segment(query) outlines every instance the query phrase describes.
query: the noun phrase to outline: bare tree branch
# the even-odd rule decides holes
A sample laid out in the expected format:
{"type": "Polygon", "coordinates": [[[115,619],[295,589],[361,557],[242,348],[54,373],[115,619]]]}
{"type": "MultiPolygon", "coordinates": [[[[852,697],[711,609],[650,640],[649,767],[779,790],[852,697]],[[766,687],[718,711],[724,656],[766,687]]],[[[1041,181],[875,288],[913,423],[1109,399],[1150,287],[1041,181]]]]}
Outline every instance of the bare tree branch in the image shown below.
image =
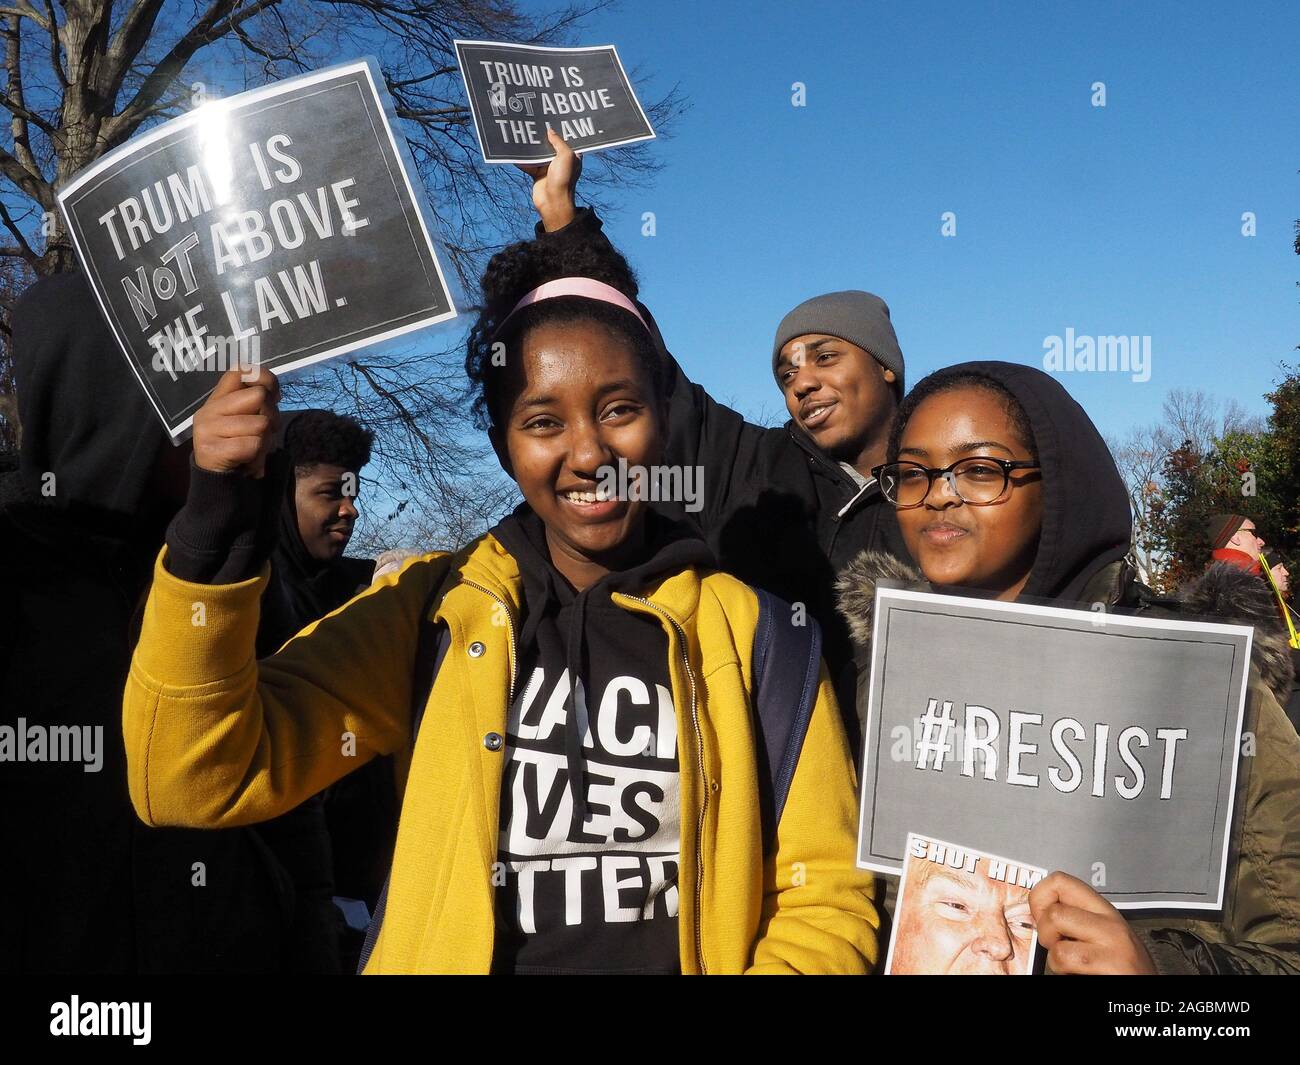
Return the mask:
{"type": "Polygon", "coordinates": [[[202,17],[169,51],[145,79],[139,90],[123,111],[105,122],[105,141],[110,148],[132,135],[187,64],[200,49],[220,39],[267,8],[277,4],[281,0],[254,0],[248,7],[235,12],[240,0],[214,0],[202,17]]]}
{"type": "Polygon", "coordinates": [[[27,3],[20,3],[14,6],[0,7],[0,15],[16,18],[25,17],[34,21],[43,28],[48,30],[52,21],[47,15],[36,10],[27,3]]]}
{"type": "MultiPolygon", "coordinates": [[[[8,209],[2,200],[0,200],[0,220],[13,236],[17,242],[17,249],[16,254],[19,255],[34,267],[39,261],[40,257],[30,245],[22,232],[16,225],[8,209]]],[[[4,254],[15,254],[15,253],[4,252],[4,254]]]]}

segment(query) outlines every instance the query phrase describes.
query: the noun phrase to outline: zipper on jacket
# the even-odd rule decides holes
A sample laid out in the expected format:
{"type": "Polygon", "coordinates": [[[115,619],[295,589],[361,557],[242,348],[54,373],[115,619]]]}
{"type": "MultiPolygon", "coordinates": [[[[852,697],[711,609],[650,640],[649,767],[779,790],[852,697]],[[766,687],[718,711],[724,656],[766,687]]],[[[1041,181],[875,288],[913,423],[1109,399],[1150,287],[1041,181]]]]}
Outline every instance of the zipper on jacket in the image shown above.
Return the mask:
{"type": "Polygon", "coordinates": [[[873,477],[863,484],[856,493],[836,514],[836,520],[843,518],[847,512],[851,509],[861,496],[871,488],[876,486],[877,482],[873,477]]]}
{"type": "Polygon", "coordinates": [[[507,706],[507,713],[513,705],[515,695],[518,654],[514,626],[514,621],[509,606],[505,601],[485,587],[470,580],[462,578],[462,583],[478,590],[488,596],[500,605],[507,619],[507,626],[510,645],[510,669],[511,673],[507,706]]]}
{"type": "Polygon", "coordinates": [[[690,665],[685,632],[680,624],[665,610],[647,599],[625,593],[619,593],[653,610],[668,620],[677,632],[683,663],[688,679],[691,703],[691,721],[695,733],[697,757],[702,797],[696,828],[695,941],[697,964],[702,975],[707,975],[702,948],[702,932],[701,928],[702,908],[703,863],[702,848],[704,825],[709,799],[709,787],[704,765],[704,749],[699,717],[695,679],[690,665]]]}

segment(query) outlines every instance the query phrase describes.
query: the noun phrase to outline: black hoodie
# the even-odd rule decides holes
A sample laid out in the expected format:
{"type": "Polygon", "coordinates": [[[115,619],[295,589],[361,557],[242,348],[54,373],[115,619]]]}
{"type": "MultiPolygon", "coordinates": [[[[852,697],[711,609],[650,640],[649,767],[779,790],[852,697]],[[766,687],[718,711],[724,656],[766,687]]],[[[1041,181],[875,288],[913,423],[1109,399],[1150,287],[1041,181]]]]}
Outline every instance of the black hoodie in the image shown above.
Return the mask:
{"type": "Polygon", "coordinates": [[[99,770],[87,773],[79,762],[0,762],[0,969],[28,972],[251,972],[277,969],[293,899],[287,879],[254,831],[241,829],[213,832],[147,828],[136,818],[128,797],[121,725],[121,700],[141,604],[167,520],[177,505],[157,484],[158,460],[178,457],[124,360],[80,274],[38,281],[20,300],[12,320],[23,438],[19,469],[0,488],[0,728],[78,726],[101,735],[99,770]]]}
{"type": "MultiPolygon", "coordinates": [[[[1037,549],[1030,576],[1019,598],[1028,601],[1070,603],[1081,601],[1093,580],[1128,554],[1133,522],[1127,491],[1108,448],[1089,416],[1056,379],[1033,367],[994,361],[973,361],[938,370],[917,385],[917,389],[958,377],[976,375],[999,385],[1016,398],[1028,419],[1042,474],[1043,509],[1037,549]]],[[[861,598],[868,590],[873,597],[876,578],[898,579],[915,572],[907,562],[884,560],[870,552],[862,552],[842,572],[837,583],[841,613],[847,618],[860,654],[869,628],[870,601],[861,598]]]]}
{"type": "MultiPolygon", "coordinates": [[[[325,616],[368,586],[374,571],[374,560],[342,557],[326,562],[315,559],[302,541],[295,500],[296,480],[294,470],[289,470],[284,482],[278,518],[278,533],[271,556],[271,579],[263,595],[257,642],[258,658],[270,655],[305,626],[325,616]]],[[[281,446],[287,449],[297,418],[307,411],[297,410],[282,413],[280,426],[281,446]]]]}
{"type": "Polygon", "coordinates": [[[612,591],[641,595],[659,580],[692,566],[711,566],[712,554],[690,529],[648,510],[641,561],[577,593],[551,562],[542,521],[525,503],[491,532],[521,567],[524,608],[518,634],[519,692],[509,714],[506,742],[507,762],[501,790],[495,973],[669,973],[679,971],[677,883],[680,812],[676,720],[672,701],[667,637],[658,619],[633,612],[611,601],[612,591]]]}
{"type": "MultiPolygon", "coordinates": [[[[941,369],[917,384],[918,388],[968,374],[983,377],[1005,388],[1019,403],[1028,419],[1042,472],[1043,508],[1039,543],[1030,576],[1020,596],[1020,600],[1069,604],[1097,596],[1111,604],[1110,588],[1104,593],[1094,586],[1116,570],[1128,552],[1132,530],[1128,494],[1107,446],[1088,415],[1056,379],[1033,367],[994,361],[972,361],[941,369]]],[[[862,551],[842,571],[836,583],[839,609],[853,638],[859,678],[857,710],[860,725],[865,718],[870,636],[876,584],[881,579],[913,584],[922,578],[912,564],[876,551],[862,551]]]]}

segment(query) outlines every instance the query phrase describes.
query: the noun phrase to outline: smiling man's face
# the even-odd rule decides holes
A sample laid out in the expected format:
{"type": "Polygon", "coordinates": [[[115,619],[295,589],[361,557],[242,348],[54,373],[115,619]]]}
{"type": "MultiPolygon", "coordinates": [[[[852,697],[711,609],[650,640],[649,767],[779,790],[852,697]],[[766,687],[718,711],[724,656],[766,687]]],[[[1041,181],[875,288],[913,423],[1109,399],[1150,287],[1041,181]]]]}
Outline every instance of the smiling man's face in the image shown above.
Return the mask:
{"type": "Polygon", "coordinates": [[[877,362],[866,350],[840,338],[822,334],[806,334],[789,340],[781,349],[774,372],[791,418],[812,438],[819,448],[833,459],[857,465],[886,432],[895,410],[894,373],[877,362]]]}

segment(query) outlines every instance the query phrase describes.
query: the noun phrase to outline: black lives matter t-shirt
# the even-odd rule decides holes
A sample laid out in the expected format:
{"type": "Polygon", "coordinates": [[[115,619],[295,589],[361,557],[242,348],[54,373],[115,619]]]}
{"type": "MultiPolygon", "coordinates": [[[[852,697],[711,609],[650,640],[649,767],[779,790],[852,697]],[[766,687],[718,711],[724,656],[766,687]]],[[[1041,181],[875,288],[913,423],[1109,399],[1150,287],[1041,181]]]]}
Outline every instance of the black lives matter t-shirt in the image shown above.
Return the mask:
{"type": "MultiPolygon", "coordinates": [[[[667,669],[667,637],[654,619],[633,615],[612,603],[588,606],[589,624],[602,626],[601,650],[589,660],[574,700],[567,665],[532,662],[510,713],[501,797],[498,864],[494,870],[497,906],[497,972],[672,973],[679,971],[678,922],[679,898],[680,802],[676,718],[667,669]],[[575,703],[582,744],[582,773],[589,818],[582,824],[576,819],[565,746],[568,711],[575,703]]],[[[557,619],[563,628],[568,609],[557,619]]]]}
{"type": "Polygon", "coordinates": [[[493,533],[521,562],[528,619],[522,626],[516,696],[509,710],[500,803],[498,860],[493,869],[496,909],[495,973],[675,973],[680,971],[678,928],[681,807],[677,720],[668,669],[668,636],[658,618],[621,607],[609,597],[615,588],[636,594],[649,575],[672,572],[709,554],[698,540],[651,545],[638,569],[609,577],[578,596],[536,550],[541,533],[528,525],[530,544],[509,518],[493,533]],[[574,770],[587,805],[585,820],[580,817],[574,795],[574,770]]]}

